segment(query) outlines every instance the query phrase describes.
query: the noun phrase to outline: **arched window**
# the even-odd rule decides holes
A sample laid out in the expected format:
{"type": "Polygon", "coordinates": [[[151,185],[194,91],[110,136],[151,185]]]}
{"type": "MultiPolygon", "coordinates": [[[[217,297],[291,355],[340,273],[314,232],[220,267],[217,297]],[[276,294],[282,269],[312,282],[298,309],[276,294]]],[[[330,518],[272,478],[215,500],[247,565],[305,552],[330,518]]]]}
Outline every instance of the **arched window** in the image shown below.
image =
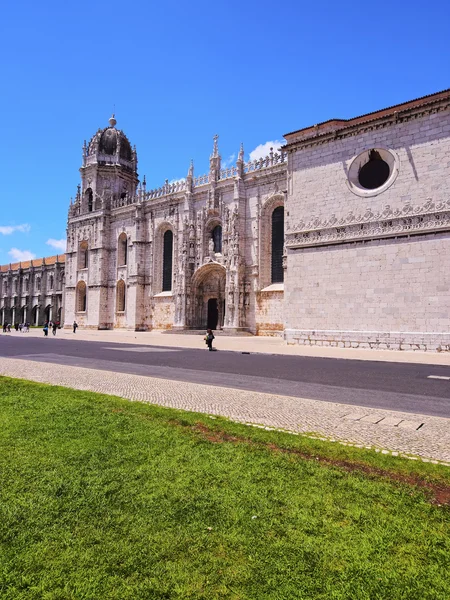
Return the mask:
{"type": "Polygon", "coordinates": [[[125,232],[121,233],[118,239],[118,266],[122,266],[127,265],[127,236],[125,232]]]}
{"type": "Polygon", "coordinates": [[[27,277],[24,281],[24,288],[25,292],[28,292],[29,290],[29,280],[27,277]]]}
{"type": "Polygon", "coordinates": [[[126,290],[125,283],[122,279],[117,282],[116,293],[116,311],[119,312],[125,312],[126,290]]]}
{"type": "Polygon", "coordinates": [[[171,230],[167,230],[164,234],[163,243],[163,276],[162,291],[172,291],[172,269],[173,247],[173,234],[171,230]]]}
{"type": "Polygon", "coordinates": [[[80,281],[77,285],[76,292],[76,310],[79,312],[86,312],[87,300],[86,285],[84,281],[80,281]]]}
{"type": "Polygon", "coordinates": [[[37,291],[40,291],[41,287],[41,281],[40,277],[36,277],[35,282],[35,286],[37,291]]]}
{"type": "Polygon", "coordinates": [[[217,253],[221,253],[222,251],[222,228],[219,224],[213,229],[212,233],[212,237],[214,244],[214,252],[217,253]]]}
{"type": "Polygon", "coordinates": [[[271,240],[272,242],[271,247],[272,251],[271,260],[271,283],[281,283],[284,281],[283,262],[284,234],[284,206],[279,206],[272,212],[272,231],[271,240]]]}
{"type": "Polygon", "coordinates": [[[83,269],[88,267],[88,243],[87,241],[83,241],[79,244],[78,259],[78,267],[79,269],[83,269]]]}
{"type": "Polygon", "coordinates": [[[53,290],[54,286],[54,276],[52,275],[50,275],[49,282],[49,289],[52,290],[53,290]]]}
{"type": "Polygon", "coordinates": [[[93,210],[93,192],[91,188],[87,188],[85,192],[86,203],[88,212],[92,212],[93,210]]]}

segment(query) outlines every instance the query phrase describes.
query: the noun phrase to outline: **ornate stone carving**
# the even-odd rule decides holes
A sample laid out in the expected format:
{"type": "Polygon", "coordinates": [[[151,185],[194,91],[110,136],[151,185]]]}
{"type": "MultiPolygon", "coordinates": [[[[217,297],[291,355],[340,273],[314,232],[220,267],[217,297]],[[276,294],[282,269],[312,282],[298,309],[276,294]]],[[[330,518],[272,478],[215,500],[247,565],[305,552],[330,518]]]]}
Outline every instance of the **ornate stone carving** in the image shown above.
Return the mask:
{"type": "Polygon", "coordinates": [[[387,204],[382,211],[375,213],[369,208],[364,214],[356,216],[350,211],[346,217],[337,219],[333,213],[330,218],[322,221],[316,217],[307,223],[301,221],[292,228],[287,228],[286,239],[286,247],[291,249],[310,246],[314,246],[351,241],[436,231],[440,231],[450,229],[450,200],[435,203],[429,198],[424,205],[413,207],[408,201],[402,209],[393,209],[387,204]]]}

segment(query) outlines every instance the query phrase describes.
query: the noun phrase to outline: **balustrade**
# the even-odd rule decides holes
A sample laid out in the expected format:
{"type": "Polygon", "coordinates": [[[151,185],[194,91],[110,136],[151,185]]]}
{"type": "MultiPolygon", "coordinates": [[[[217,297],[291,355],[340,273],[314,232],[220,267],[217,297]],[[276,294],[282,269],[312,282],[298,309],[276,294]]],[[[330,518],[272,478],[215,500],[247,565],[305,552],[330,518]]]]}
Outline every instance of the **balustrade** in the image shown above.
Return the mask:
{"type": "Polygon", "coordinates": [[[260,170],[266,168],[274,166],[287,162],[287,153],[283,152],[279,153],[275,153],[271,152],[268,156],[252,161],[247,162],[244,166],[244,173],[248,173],[260,170]]]}

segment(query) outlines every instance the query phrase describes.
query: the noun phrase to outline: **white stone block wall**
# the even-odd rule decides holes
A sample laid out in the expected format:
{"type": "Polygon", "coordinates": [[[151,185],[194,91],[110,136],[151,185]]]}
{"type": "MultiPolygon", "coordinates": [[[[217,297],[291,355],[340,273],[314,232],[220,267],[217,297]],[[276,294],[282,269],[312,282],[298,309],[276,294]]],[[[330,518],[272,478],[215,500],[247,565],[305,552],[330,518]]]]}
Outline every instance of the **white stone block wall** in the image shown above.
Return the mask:
{"type": "Polygon", "coordinates": [[[285,338],[289,343],[450,350],[450,110],[445,110],[378,128],[374,124],[342,138],[299,148],[289,155],[287,213],[287,278],[285,288],[285,338]],[[348,181],[348,172],[355,157],[372,148],[388,149],[395,158],[395,176],[390,186],[382,192],[354,193],[348,181]]]}
{"type": "Polygon", "coordinates": [[[333,341],[370,342],[392,332],[408,333],[408,339],[416,339],[417,343],[424,344],[425,333],[429,344],[436,346],[450,344],[450,234],[444,233],[417,237],[382,240],[362,243],[337,245],[330,247],[301,249],[290,253],[288,259],[291,276],[286,292],[286,339],[293,342],[300,332],[317,332],[309,335],[315,340],[330,334],[333,341]],[[350,341],[347,332],[352,332],[350,341]]]}

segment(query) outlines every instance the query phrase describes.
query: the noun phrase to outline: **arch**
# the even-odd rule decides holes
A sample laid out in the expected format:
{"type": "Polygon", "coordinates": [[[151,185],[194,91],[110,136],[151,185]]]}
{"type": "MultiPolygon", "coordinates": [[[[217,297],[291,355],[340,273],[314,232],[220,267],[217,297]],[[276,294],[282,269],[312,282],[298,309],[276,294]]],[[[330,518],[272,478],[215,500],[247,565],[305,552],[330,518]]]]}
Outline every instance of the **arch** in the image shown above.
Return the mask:
{"type": "Polygon", "coordinates": [[[54,289],[54,276],[52,275],[50,275],[49,280],[49,289],[52,290],[54,289]]]}
{"type": "Polygon", "coordinates": [[[259,255],[259,285],[260,289],[264,289],[274,283],[282,283],[284,278],[284,271],[280,275],[279,267],[281,259],[281,268],[283,264],[284,234],[284,195],[279,193],[268,198],[262,206],[260,220],[259,255]],[[279,266],[273,268],[273,262],[279,266]]]}
{"type": "Polygon", "coordinates": [[[40,291],[41,289],[41,279],[38,275],[37,277],[36,275],[35,284],[36,291],[40,291]]]}
{"type": "Polygon", "coordinates": [[[44,312],[44,320],[48,323],[51,319],[52,306],[50,304],[46,306],[44,312]]]}
{"type": "Polygon", "coordinates": [[[204,265],[195,272],[192,279],[192,300],[188,317],[188,325],[195,328],[222,328],[224,324],[225,314],[225,296],[226,270],[224,266],[216,262],[212,262],[204,265]]]}
{"type": "Polygon", "coordinates": [[[273,210],[271,218],[271,283],[283,283],[284,279],[283,260],[284,238],[284,206],[279,206],[273,210]]]}
{"type": "Polygon", "coordinates": [[[214,247],[214,252],[217,253],[222,253],[222,227],[220,224],[215,226],[211,233],[213,241],[214,247]]]}
{"type": "Polygon", "coordinates": [[[88,268],[88,241],[84,240],[80,242],[78,250],[78,269],[83,269],[88,268]]]}
{"type": "Polygon", "coordinates": [[[86,285],[84,281],[79,281],[76,288],[76,312],[86,312],[87,306],[87,292],[86,285]]]}
{"type": "Polygon", "coordinates": [[[118,255],[117,262],[118,266],[123,266],[127,265],[128,251],[128,242],[127,235],[124,231],[119,235],[118,242],[118,255]]]}
{"type": "Polygon", "coordinates": [[[211,246],[213,249],[214,253],[222,253],[222,221],[217,215],[213,215],[206,221],[204,229],[205,253],[209,255],[211,251],[211,246]],[[213,247],[211,244],[211,239],[213,243],[213,247]]]}
{"type": "Polygon", "coordinates": [[[124,280],[120,279],[117,283],[116,288],[116,312],[124,312],[126,305],[126,288],[124,280]]]}
{"type": "Polygon", "coordinates": [[[162,282],[162,291],[172,291],[172,282],[173,260],[173,234],[172,230],[168,229],[163,236],[163,259],[162,282]]]}
{"type": "Polygon", "coordinates": [[[88,212],[92,212],[94,208],[93,199],[93,192],[91,188],[89,188],[91,187],[87,188],[85,192],[85,196],[86,202],[85,202],[87,209],[88,212]]]}

